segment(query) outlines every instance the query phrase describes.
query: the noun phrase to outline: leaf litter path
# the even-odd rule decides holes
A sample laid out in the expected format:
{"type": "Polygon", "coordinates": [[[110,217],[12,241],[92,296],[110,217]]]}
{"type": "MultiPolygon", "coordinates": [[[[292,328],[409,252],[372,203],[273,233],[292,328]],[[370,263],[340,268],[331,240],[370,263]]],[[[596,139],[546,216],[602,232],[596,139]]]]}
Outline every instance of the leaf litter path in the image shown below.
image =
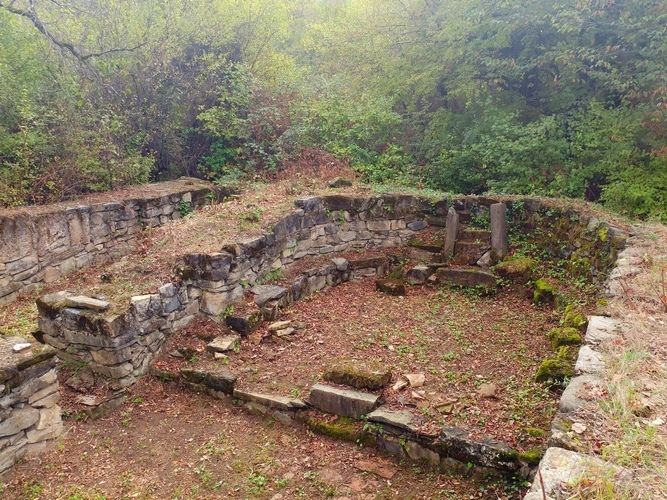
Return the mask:
{"type": "Polygon", "coordinates": [[[109,416],[95,421],[66,421],[67,433],[51,451],[17,465],[14,475],[1,493],[0,498],[89,499],[116,498],[263,498],[269,499],[346,497],[364,499],[387,498],[518,498],[511,484],[430,472],[415,466],[400,466],[373,451],[308,433],[302,427],[286,427],[268,418],[251,415],[228,400],[216,400],[204,395],[194,394],[173,384],[164,384],[152,377],[144,377],[132,390],[132,394],[124,406],[109,416]],[[382,476],[361,470],[379,469],[382,476]]]}

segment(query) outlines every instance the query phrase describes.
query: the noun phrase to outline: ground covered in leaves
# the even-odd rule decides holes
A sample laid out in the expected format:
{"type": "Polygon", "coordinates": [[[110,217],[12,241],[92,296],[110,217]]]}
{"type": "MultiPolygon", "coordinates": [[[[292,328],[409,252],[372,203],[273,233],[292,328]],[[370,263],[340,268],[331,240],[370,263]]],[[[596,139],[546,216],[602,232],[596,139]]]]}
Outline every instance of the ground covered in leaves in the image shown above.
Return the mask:
{"type": "Polygon", "coordinates": [[[504,481],[450,475],[425,469],[415,464],[402,466],[378,455],[375,451],[311,434],[302,427],[286,427],[268,418],[251,415],[228,400],[216,400],[146,376],[134,387],[126,404],[109,416],[98,420],[69,420],[66,425],[67,433],[51,451],[17,465],[12,478],[3,487],[0,498],[53,499],[157,498],[265,498],[269,499],[346,497],[366,499],[387,498],[519,498],[517,486],[504,481]]]}
{"type": "MultiPolygon", "coordinates": [[[[557,405],[558,393],[533,380],[537,367],[551,349],[546,333],[559,321],[550,307],[535,307],[523,289],[504,289],[494,296],[483,296],[449,287],[421,286],[409,287],[406,297],[393,297],[375,290],[375,279],[364,279],[333,287],[297,303],[283,313],[281,320],[290,320],[297,331],[285,338],[267,332],[268,322],[242,342],[239,352],[230,352],[228,360],[220,360],[238,377],[237,386],[245,390],[305,398],[314,383],[321,382],[324,371],[340,363],[392,371],[392,380],[382,393],[390,407],[411,409],[418,417],[424,430],[435,432],[443,425],[465,427],[475,438],[492,437],[524,449],[542,445],[557,405]],[[398,389],[395,383],[408,374],[424,376],[424,383],[398,389]]],[[[196,324],[172,337],[166,353],[157,364],[159,368],[176,370],[182,366],[194,366],[212,356],[206,349],[207,338],[226,333],[223,327],[204,322],[196,324]],[[177,348],[190,349],[191,357],[177,358],[170,355],[177,348]]]]}

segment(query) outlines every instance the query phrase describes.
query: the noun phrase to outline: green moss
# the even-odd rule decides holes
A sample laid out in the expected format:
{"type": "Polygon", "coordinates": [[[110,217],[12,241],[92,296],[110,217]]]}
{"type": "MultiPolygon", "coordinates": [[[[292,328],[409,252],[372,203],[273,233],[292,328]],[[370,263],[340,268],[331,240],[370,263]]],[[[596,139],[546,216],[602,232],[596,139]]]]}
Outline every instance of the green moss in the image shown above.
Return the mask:
{"type": "Polygon", "coordinates": [[[568,304],[565,309],[560,321],[561,326],[567,328],[574,328],[580,331],[584,331],[586,329],[588,322],[586,316],[578,309],[576,305],[572,304],[568,304]]]}
{"type": "Polygon", "coordinates": [[[544,360],[536,372],[535,379],[538,382],[562,382],[565,378],[570,378],[574,376],[572,353],[568,346],[561,346],[558,350],[555,356],[544,360]]]}
{"type": "Polygon", "coordinates": [[[550,303],[554,303],[556,296],[556,287],[545,279],[539,279],[535,281],[535,285],[533,295],[533,302],[537,304],[550,303]]]}
{"type": "Polygon", "coordinates": [[[546,431],[540,428],[532,427],[528,427],[524,429],[524,432],[528,435],[532,437],[543,437],[546,435],[546,431]]]}
{"type": "Polygon", "coordinates": [[[544,454],[544,450],[540,448],[536,448],[534,449],[530,449],[519,453],[519,459],[524,462],[530,465],[537,465],[540,461],[544,454]]]}
{"type": "Polygon", "coordinates": [[[548,338],[550,339],[552,346],[555,349],[562,346],[573,345],[580,345],[582,341],[581,333],[575,328],[569,327],[553,328],[548,334],[548,338]]]}
{"type": "Polygon", "coordinates": [[[531,258],[523,256],[516,256],[505,260],[494,267],[494,271],[503,278],[514,280],[529,281],[533,272],[537,265],[537,262],[531,258]]]}
{"type": "Polygon", "coordinates": [[[379,390],[386,386],[391,380],[391,371],[387,370],[381,371],[373,371],[346,363],[335,366],[325,372],[322,378],[329,382],[345,385],[360,389],[379,390]]]}
{"type": "Polygon", "coordinates": [[[320,418],[310,417],[305,420],[306,426],[315,433],[327,436],[336,439],[351,442],[357,442],[363,434],[363,430],[359,422],[347,417],[339,417],[331,422],[320,418]]]}

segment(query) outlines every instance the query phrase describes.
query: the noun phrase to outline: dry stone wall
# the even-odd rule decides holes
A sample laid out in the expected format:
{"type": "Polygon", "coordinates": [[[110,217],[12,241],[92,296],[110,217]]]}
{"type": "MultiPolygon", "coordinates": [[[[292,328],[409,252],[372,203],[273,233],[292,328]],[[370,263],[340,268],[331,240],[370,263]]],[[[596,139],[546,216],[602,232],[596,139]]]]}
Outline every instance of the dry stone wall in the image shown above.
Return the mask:
{"type": "Polygon", "coordinates": [[[228,193],[208,183],[195,179],[184,178],[177,181],[155,185],[146,191],[153,193],[146,198],[132,198],[114,202],[85,205],[59,206],[34,213],[18,210],[0,215],[0,305],[14,300],[21,291],[28,291],[40,283],[46,283],[54,281],[64,274],[90,265],[112,261],[130,252],[143,228],[159,226],[171,220],[180,218],[183,212],[197,208],[228,193]]]}
{"type": "Polygon", "coordinates": [[[37,453],[59,436],[62,432],[61,410],[58,404],[60,398],[55,365],[55,349],[47,346],[35,345],[28,347],[23,338],[0,338],[0,476],[11,468],[16,461],[24,456],[37,453]]]}

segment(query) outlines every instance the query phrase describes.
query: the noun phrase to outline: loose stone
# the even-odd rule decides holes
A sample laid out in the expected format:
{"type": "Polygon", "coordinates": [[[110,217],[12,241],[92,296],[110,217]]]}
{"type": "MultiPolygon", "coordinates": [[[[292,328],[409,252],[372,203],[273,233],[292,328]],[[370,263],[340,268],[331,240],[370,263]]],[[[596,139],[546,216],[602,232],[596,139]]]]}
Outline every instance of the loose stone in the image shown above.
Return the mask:
{"type": "Polygon", "coordinates": [[[214,352],[223,353],[231,351],[235,351],[239,349],[240,345],[241,337],[238,335],[233,334],[233,335],[220,336],[214,339],[212,342],[207,345],[207,350],[214,352]]]}

